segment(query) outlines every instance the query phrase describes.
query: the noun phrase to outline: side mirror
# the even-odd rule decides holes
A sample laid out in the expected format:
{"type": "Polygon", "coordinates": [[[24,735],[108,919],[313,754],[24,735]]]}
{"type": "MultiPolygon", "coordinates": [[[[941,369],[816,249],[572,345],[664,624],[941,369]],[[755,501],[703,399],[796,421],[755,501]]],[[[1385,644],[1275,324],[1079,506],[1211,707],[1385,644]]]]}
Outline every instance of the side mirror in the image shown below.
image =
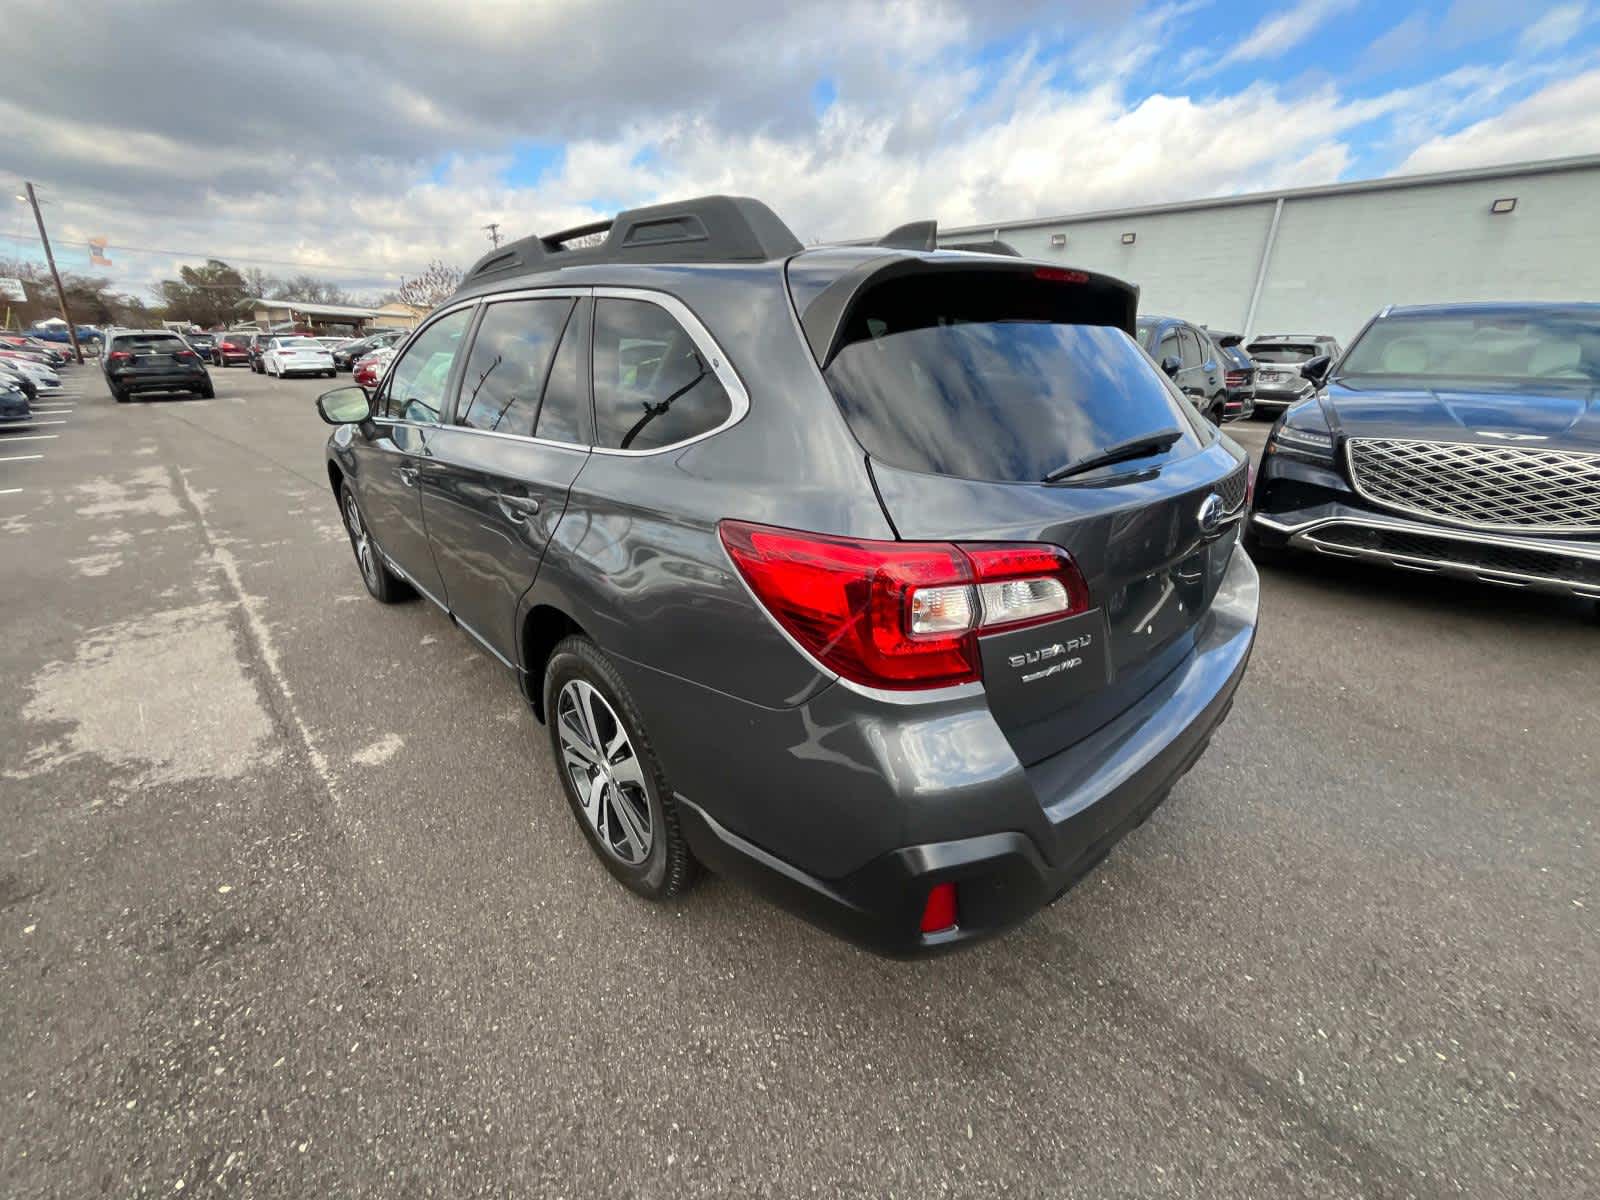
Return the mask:
{"type": "Polygon", "coordinates": [[[1181,361],[1177,356],[1168,355],[1161,360],[1160,365],[1163,372],[1170,378],[1175,378],[1181,369],[1181,361]]]}
{"type": "Polygon", "coordinates": [[[1321,387],[1332,365],[1332,358],[1327,355],[1318,355],[1308,360],[1300,365],[1300,375],[1315,386],[1321,387]]]}
{"type": "Polygon", "coordinates": [[[371,417],[371,401],[365,390],[352,385],[333,389],[320,395],[316,402],[317,411],[323,420],[332,425],[341,425],[363,423],[371,417]]]}

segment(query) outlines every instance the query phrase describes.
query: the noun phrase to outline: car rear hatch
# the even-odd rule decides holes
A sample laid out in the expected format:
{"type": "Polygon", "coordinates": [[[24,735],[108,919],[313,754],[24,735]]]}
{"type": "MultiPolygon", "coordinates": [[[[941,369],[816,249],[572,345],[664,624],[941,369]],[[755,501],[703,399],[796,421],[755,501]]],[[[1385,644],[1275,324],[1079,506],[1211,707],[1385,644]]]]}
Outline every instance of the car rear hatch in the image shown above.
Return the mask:
{"type": "Polygon", "coordinates": [[[180,337],[151,335],[150,336],[117,337],[115,349],[127,352],[130,356],[125,368],[137,374],[171,374],[198,365],[198,355],[180,337]]]}
{"type": "Polygon", "coordinates": [[[1134,704],[1187,656],[1233,552],[1246,495],[1245,457],[1197,417],[1132,338],[1136,291],[1124,283],[1088,273],[960,255],[930,254],[858,266],[823,287],[791,263],[791,286],[806,334],[841,411],[860,442],[888,519],[901,539],[962,543],[1048,543],[1068,551],[1088,588],[1087,611],[1043,624],[978,637],[990,709],[1026,766],[1072,746],[1134,704]],[[1073,470],[1112,449],[1153,438],[1158,444],[1119,462],[1073,470]]]}

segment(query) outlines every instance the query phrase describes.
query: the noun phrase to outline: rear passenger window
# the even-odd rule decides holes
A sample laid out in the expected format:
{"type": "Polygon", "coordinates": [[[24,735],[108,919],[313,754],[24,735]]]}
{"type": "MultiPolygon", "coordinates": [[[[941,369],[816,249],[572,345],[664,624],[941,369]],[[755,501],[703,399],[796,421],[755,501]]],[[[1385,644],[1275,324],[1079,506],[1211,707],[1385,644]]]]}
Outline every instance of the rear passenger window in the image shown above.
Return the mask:
{"type": "Polygon", "coordinates": [[[538,418],[540,398],[556,347],[575,303],[571,298],[563,297],[494,303],[488,307],[476,335],[461,385],[458,423],[489,432],[531,436],[538,418]]]}
{"type": "Polygon", "coordinates": [[[733,408],[726,391],[685,330],[666,309],[646,301],[604,298],[596,302],[593,347],[596,446],[614,449],[645,450],[670,446],[714,430],[728,419],[733,408]]]}

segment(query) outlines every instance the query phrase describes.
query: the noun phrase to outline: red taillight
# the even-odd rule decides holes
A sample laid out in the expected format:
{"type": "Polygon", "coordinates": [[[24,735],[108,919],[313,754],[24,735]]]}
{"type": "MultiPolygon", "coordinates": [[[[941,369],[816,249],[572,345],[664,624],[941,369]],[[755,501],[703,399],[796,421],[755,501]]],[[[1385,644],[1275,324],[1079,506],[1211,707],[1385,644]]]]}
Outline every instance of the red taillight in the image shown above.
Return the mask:
{"type": "Polygon", "coordinates": [[[974,545],[853,539],[724,520],[719,528],[724,548],[759,600],[802,647],[830,669],[858,683],[892,689],[928,688],[980,679],[979,634],[1058,619],[1088,608],[1088,590],[1069,555],[1049,545],[974,545]]]}
{"type": "Polygon", "coordinates": [[[1225,385],[1230,388],[1236,388],[1243,387],[1246,382],[1246,374],[1242,371],[1231,371],[1225,373],[1225,385]]]}
{"type": "Polygon", "coordinates": [[[185,350],[176,352],[175,357],[178,361],[182,361],[197,360],[197,356],[195,352],[191,350],[185,350]]]}
{"type": "Polygon", "coordinates": [[[124,351],[113,351],[106,356],[108,362],[126,361],[131,360],[132,356],[130,352],[124,351]]]}
{"type": "Polygon", "coordinates": [[[1035,269],[1033,273],[1035,278],[1044,281],[1048,281],[1080,284],[1089,282],[1089,275],[1083,271],[1061,268],[1041,267],[1035,269]]]}
{"type": "Polygon", "coordinates": [[[957,890],[954,882],[942,882],[935,885],[928,894],[920,924],[921,932],[927,934],[942,932],[956,927],[958,923],[957,890]]]}

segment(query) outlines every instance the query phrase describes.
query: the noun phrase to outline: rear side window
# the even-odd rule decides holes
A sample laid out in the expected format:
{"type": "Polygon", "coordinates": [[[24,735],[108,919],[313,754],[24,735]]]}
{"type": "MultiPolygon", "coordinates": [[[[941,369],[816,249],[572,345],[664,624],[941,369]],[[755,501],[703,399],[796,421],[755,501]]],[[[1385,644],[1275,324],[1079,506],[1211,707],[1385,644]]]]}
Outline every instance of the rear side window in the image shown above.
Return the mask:
{"type": "Polygon", "coordinates": [[[731,416],[732,404],[724,388],[686,331],[666,309],[646,301],[602,297],[595,305],[593,356],[596,445],[612,449],[649,450],[673,445],[715,430],[731,416]]]}
{"type": "Polygon", "coordinates": [[[458,423],[480,430],[531,437],[538,417],[541,397],[555,349],[575,304],[571,298],[562,297],[493,303],[488,307],[478,330],[462,381],[458,423]]]}
{"type": "Polygon", "coordinates": [[[1160,376],[1128,333],[1109,326],[1073,324],[1051,318],[1067,305],[1050,283],[1033,286],[1011,279],[988,284],[958,275],[942,280],[917,279],[889,282],[865,297],[851,317],[845,344],[823,373],[854,434],[870,454],[888,464],[913,470],[976,479],[1015,482],[1038,481],[1063,464],[1133,438],[1171,428],[1192,429],[1160,376]]]}
{"type": "Polygon", "coordinates": [[[581,311],[569,319],[566,331],[549,372],[535,430],[535,436],[548,440],[576,444],[586,444],[583,410],[588,406],[581,371],[582,356],[588,348],[588,325],[581,311]]]}

